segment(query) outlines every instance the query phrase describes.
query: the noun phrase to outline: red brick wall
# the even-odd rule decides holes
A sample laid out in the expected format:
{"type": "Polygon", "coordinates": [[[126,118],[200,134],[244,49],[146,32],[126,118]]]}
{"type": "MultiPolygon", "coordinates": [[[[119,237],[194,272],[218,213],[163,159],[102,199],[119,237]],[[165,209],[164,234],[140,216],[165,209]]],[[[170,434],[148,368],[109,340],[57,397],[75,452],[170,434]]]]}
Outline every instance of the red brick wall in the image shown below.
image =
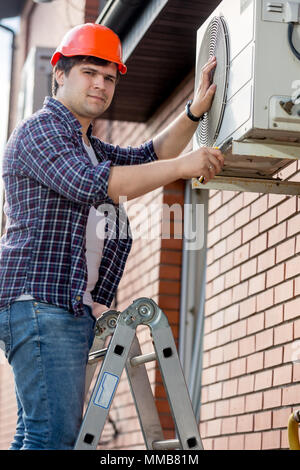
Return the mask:
{"type": "MultiPolygon", "coordinates": [[[[269,449],[288,448],[287,435],[287,424],[290,413],[300,405],[300,365],[293,362],[298,355],[300,290],[299,275],[300,270],[299,255],[299,229],[298,198],[265,194],[211,191],[209,214],[207,292],[204,348],[201,429],[205,447],[211,449],[269,449]]],[[[285,178],[290,176],[299,181],[297,162],[282,172],[285,178]]]]}
{"type": "Polygon", "coordinates": [[[91,22],[95,22],[99,14],[99,4],[100,4],[99,0],[86,0],[85,3],[85,10],[84,23],[91,22]]]}

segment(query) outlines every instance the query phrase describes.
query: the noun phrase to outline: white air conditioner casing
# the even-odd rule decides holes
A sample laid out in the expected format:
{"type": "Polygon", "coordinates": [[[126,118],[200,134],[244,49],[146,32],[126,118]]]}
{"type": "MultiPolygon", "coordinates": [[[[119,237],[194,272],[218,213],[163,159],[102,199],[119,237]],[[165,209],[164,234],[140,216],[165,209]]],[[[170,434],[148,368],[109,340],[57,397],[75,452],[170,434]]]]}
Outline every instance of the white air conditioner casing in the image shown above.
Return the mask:
{"type": "Polygon", "coordinates": [[[29,116],[42,107],[45,97],[51,95],[52,67],[50,61],[54,50],[53,48],[35,47],[30,50],[22,70],[21,85],[18,100],[18,121],[19,121],[29,116]]]}
{"type": "MultiPolygon", "coordinates": [[[[300,100],[295,100],[300,93],[300,60],[293,54],[288,39],[288,23],[291,18],[291,11],[300,13],[300,0],[275,2],[268,0],[223,0],[197,31],[197,35],[195,91],[198,87],[201,70],[204,64],[200,56],[202,54],[207,31],[214,18],[221,18],[226,27],[228,46],[227,84],[223,104],[223,112],[218,130],[209,146],[220,146],[230,139],[236,142],[262,142],[297,145],[300,143],[300,100]],[[291,101],[294,96],[294,100],[288,112],[281,106],[291,101]]],[[[268,168],[262,168],[261,176],[272,175],[287,163],[277,159],[275,163],[268,162],[268,168]]],[[[293,43],[296,50],[300,52],[300,24],[295,24],[293,35],[293,43]]],[[[200,123],[193,142],[194,149],[200,148],[199,135],[200,123]]],[[[215,73],[219,80],[225,80],[225,71],[218,70],[218,64],[215,73]]],[[[249,146],[248,155],[257,155],[255,146],[249,146]]],[[[216,54],[218,62],[218,49],[216,54]]]]}

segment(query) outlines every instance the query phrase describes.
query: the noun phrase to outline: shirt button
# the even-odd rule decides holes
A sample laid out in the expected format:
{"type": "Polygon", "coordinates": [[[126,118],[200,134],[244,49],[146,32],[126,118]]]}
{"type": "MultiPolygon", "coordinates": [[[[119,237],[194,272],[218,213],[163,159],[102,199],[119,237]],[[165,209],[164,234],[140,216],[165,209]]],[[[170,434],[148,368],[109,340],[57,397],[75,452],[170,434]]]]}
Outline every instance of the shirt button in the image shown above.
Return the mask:
{"type": "Polygon", "coordinates": [[[76,300],[80,301],[81,300],[81,296],[79,295],[77,295],[76,298],[76,300]]]}
{"type": "Polygon", "coordinates": [[[34,302],[34,306],[37,306],[38,305],[37,302],[34,302]]]}

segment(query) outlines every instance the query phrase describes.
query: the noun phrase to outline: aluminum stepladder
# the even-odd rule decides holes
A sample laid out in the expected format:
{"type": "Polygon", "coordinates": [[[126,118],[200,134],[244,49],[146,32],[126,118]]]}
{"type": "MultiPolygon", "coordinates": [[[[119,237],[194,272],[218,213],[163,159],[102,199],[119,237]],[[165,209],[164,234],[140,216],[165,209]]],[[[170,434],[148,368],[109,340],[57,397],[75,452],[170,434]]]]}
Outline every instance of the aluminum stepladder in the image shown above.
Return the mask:
{"type": "Polygon", "coordinates": [[[167,450],[171,449],[194,450],[203,450],[202,444],[198,428],[171,329],[166,316],[154,301],[148,298],[141,298],[136,300],[123,312],[112,310],[105,312],[97,322],[95,340],[89,356],[89,365],[87,369],[86,392],[89,388],[100,357],[105,356],[94,386],[75,445],[74,450],[96,450],[122,373],[125,368],[147,450],[167,450]],[[178,439],[165,440],[145,365],[144,363],[157,360],[170,406],[178,439]],[[154,353],[142,355],[140,345],[135,331],[138,325],[147,325],[150,329],[154,347],[154,353]],[[113,335],[107,349],[97,349],[103,347],[106,337],[113,335]]]}

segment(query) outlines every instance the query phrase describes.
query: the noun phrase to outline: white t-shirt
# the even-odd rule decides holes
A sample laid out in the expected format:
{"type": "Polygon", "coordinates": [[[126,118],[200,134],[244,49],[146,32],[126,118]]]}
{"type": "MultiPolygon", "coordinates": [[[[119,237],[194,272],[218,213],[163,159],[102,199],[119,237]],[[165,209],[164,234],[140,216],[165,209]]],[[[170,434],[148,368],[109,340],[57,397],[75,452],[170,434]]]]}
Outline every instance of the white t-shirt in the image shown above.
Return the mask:
{"type": "MultiPolygon", "coordinates": [[[[89,213],[86,229],[86,257],[88,276],[86,291],[83,296],[83,303],[87,305],[93,306],[93,300],[90,292],[93,290],[98,279],[98,272],[101,261],[104,241],[105,229],[105,217],[92,206],[89,213]]],[[[95,166],[99,163],[94,152],[92,145],[87,146],[83,140],[84,146],[92,162],[95,166]]],[[[34,299],[30,294],[23,294],[15,300],[23,300],[34,299]]]]}
{"type": "MultiPolygon", "coordinates": [[[[98,279],[98,272],[101,261],[104,241],[105,229],[105,217],[92,206],[89,213],[86,230],[86,255],[88,275],[87,287],[83,297],[83,303],[92,306],[93,302],[90,292],[93,290],[98,279]]],[[[95,166],[99,163],[92,146],[87,146],[83,141],[85,149],[86,149],[92,162],[95,166]]]]}

